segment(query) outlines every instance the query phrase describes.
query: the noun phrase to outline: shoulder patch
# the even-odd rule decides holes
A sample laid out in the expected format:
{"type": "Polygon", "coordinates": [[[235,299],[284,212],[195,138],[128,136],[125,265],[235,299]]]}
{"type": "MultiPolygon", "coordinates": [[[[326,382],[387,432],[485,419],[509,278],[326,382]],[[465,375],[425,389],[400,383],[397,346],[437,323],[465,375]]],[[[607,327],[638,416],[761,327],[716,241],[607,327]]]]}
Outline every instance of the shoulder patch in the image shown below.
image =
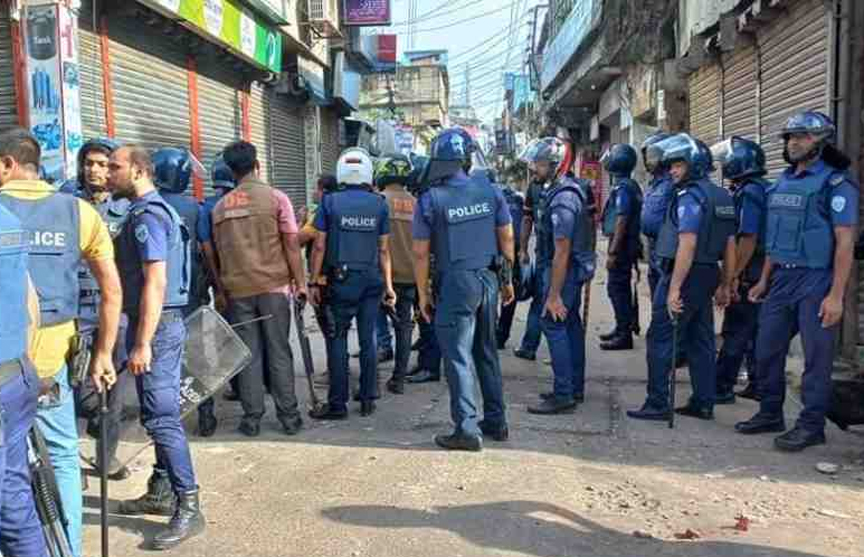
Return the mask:
{"type": "Polygon", "coordinates": [[[143,244],[149,239],[149,231],[146,225],[142,223],[137,225],[135,229],[135,236],[138,241],[143,244]]]}
{"type": "Polygon", "coordinates": [[[846,206],[846,197],[839,195],[837,195],[832,198],[831,205],[833,211],[837,213],[842,213],[846,206]]]}
{"type": "Polygon", "coordinates": [[[834,186],[832,187],[837,187],[843,184],[846,180],[846,176],[842,174],[835,174],[829,181],[830,185],[834,186]]]}

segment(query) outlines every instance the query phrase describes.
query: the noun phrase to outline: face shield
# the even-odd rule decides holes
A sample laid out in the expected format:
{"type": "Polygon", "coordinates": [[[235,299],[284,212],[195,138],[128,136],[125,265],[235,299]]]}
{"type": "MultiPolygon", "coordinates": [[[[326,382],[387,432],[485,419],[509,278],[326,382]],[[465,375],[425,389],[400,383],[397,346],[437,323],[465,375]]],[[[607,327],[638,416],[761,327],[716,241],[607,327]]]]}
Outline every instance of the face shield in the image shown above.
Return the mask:
{"type": "Polygon", "coordinates": [[[734,151],[734,140],[730,138],[714,145],[710,149],[713,158],[715,162],[720,164],[721,167],[726,165],[732,158],[734,151]]]}

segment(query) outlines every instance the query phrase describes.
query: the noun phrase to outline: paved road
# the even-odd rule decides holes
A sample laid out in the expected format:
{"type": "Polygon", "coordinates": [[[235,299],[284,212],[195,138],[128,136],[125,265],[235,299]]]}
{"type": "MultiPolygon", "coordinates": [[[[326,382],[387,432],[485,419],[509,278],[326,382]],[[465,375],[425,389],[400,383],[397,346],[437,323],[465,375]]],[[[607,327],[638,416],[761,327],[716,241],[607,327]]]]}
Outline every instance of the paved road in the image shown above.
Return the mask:
{"type": "MultiPolygon", "coordinates": [[[[193,556],[414,557],[638,557],[649,556],[712,557],[824,557],[864,555],[863,436],[829,430],[829,444],[792,457],[773,451],[770,436],[742,437],[732,433],[733,423],[750,415],[756,406],[748,401],[718,409],[714,424],[683,418],[674,432],[662,424],[629,421],[622,412],[643,402],[645,384],[644,340],[630,353],[606,354],[596,349],[596,334],[609,328],[610,310],[601,281],[594,286],[586,403],[573,416],[539,417],[526,414],[526,405],[551,386],[551,367],[514,360],[509,351],[501,352],[511,427],[510,443],[488,442],[482,454],[448,454],[433,447],[433,434],[449,429],[449,401],[444,383],[412,387],[404,397],[384,396],[374,417],[362,419],[353,407],[350,421],[333,424],[307,422],[304,432],[292,439],[281,434],[271,410],[259,439],[249,440],[234,432],[242,414],[238,405],[219,401],[220,431],[213,439],[194,438],[193,450],[209,526],[205,536],[175,549],[172,554],[193,556]],[[823,460],[844,466],[836,477],[819,474],[814,466],[823,460]],[[734,530],[737,516],[751,519],[748,532],[734,530]],[[700,539],[683,542],[674,538],[690,528],[700,539]]],[[[157,517],[130,518],[111,515],[112,555],[131,557],[149,554],[147,543],[164,521],[157,517]]],[[[133,479],[111,485],[111,502],[143,492],[152,459],[148,450],[136,462],[133,479]]],[[[93,481],[86,498],[86,555],[99,555],[98,482],[93,481]]],[[[514,336],[521,337],[526,307],[520,309],[514,336]]],[[[321,337],[314,335],[317,362],[324,362],[321,337]]],[[[685,371],[680,376],[681,401],[689,390],[685,371]]],[[[303,390],[299,355],[297,351],[298,391],[303,390]]],[[[387,363],[380,374],[386,379],[392,367],[387,363]]]]}

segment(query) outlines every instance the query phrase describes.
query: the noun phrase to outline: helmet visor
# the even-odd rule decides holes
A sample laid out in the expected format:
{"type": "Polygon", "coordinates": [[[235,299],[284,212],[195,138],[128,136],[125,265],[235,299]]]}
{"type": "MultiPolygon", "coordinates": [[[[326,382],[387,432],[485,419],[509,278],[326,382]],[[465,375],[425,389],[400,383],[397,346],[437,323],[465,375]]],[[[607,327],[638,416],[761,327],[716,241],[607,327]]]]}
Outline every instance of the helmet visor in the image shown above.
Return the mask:
{"type": "Polygon", "coordinates": [[[728,163],[733,154],[733,139],[730,138],[714,145],[710,149],[713,159],[722,166],[728,163]]]}
{"type": "Polygon", "coordinates": [[[657,144],[663,153],[662,162],[669,164],[676,161],[692,162],[699,153],[699,146],[688,134],[677,134],[657,144]]]}

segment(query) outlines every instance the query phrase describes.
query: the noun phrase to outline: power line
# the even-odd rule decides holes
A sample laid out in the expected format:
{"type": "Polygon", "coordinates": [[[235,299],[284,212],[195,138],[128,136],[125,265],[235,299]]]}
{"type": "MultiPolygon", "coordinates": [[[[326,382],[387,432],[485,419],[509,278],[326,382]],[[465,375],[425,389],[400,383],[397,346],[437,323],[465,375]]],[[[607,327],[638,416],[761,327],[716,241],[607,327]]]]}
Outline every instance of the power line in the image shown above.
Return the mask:
{"type": "Polygon", "coordinates": [[[438,10],[453,4],[461,2],[477,2],[477,0],[453,0],[449,2],[445,2],[445,4],[422,15],[417,16],[413,19],[409,18],[408,20],[401,22],[395,22],[390,25],[393,27],[400,27],[409,25],[413,25],[419,22],[423,22],[435,19],[443,16],[452,14],[464,10],[467,6],[460,6],[448,11],[441,13],[434,13],[438,10]]]}
{"type": "Polygon", "coordinates": [[[414,33],[422,33],[442,30],[451,28],[467,22],[475,21],[484,17],[498,13],[506,9],[512,5],[508,4],[507,6],[501,7],[461,20],[452,22],[442,26],[432,28],[420,29],[416,29],[414,33]]]}

